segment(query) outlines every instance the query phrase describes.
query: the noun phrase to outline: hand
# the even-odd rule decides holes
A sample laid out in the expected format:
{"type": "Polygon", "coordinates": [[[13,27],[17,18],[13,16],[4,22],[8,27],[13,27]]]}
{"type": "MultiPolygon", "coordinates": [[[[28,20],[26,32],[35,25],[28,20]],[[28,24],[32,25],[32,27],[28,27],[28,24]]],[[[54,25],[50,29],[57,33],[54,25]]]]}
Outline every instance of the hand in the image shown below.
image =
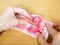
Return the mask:
{"type": "Polygon", "coordinates": [[[28,11],[21,7],[12,7],[12,8],[14,12],[18,18],[24,18],[24,16],[30,17],[30,13],[28,11]]]}
{"type": "MultiPolygon", "coordinates": [[[[46,23],[46,26],[50,35],[51,35],[54,41],[55,36],[60,32],[57,32],[54,28],[53,29],[49,23],[46,23]]],[[[47,43],[47,42],[40,33],[37,33],[37,38],[40,44],[41,45],[52,45],[53,41],[51,44],[47,43]]],[[[60,26],[60,24],[58,23],[59,24],[55,23],[52,25],[55,27],[60,26]]],[[[60,29],[60,28],[59,27],[59,29],[60,29]]]]}
{"type": "Polygon", "coordinates": [[[57,22],[53,24],[53,26],[59,33],[60,29],[60,22],[57,22]]]}

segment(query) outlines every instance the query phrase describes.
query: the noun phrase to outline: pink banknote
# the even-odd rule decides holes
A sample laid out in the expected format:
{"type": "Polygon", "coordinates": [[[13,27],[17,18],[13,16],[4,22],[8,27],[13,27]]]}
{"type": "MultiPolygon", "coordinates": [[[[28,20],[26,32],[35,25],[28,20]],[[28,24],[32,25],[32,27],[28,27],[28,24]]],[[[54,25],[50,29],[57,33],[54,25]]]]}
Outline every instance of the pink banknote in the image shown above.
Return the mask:
{"type": "Polygon", "coordinates": [[[35,14],[32,14],[31,16],[31,20],[35,25],[32,24],[24,19],[20,19],[19,24],[14,27],[16,30],[21,31],[21,32],[31,36],[35,38],[36,38],[36,33],[39,32],[40,32],[46,40],[48,37],[48,32],[44,21],[42,17],[35,14]]]}
{"type": "MultiPolygon", "coordinates": [[[[26,14],[24,14],[26,11],[22,13],[19,14],[18,13],[14,14],[18,16],[17,18],[21,18],[19,19],[19,24],[12,28],[15,29],[25,34],[26,34],[35,38],[37,37],[36,34],[38,32],[40,32],[43,36],[47,40],[49,34],[48,34],[48,31],[45,24],[45,20],[40,15],[37,15],[37,14],[30,14],[30,17],[29,16],[27,16],[27,13],[26,14]],[[24,15],[26,15],[27,18],[27,21],[26,18],[24,18],[24,15]],[[23,19],[22,18],[23,18],[23,19]]],[[[23,10],[24,11],[24,10],[23,10]]],[[[29,14],[28,14],[29,15],[29,14]]]]}

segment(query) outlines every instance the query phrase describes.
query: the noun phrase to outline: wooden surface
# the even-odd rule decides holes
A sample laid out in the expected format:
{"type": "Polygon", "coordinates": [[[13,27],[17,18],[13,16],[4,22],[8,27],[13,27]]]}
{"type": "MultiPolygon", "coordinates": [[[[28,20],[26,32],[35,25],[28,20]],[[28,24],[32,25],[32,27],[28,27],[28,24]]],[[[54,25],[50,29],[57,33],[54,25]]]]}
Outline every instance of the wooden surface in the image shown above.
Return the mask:
{"type": "MultiPolygon", "coordinates": [[[[2,13],[4,9],[8,6],[16,6],[20,7],[21,6],[28,10],[31,14],[32,11],[32,13],[41,14],[41,17],[42,15],[44,19],[48,20],[53,22],[60,21],[60,0],[0,0],[0,13],[2,13]]],[[[0,35],[0,45],[38,45],[38,44],[37,40],[29,36],[17,31],[12,30],[8,30],[4,32],[0,35]]]]}
{"type": "Polygon", "coordinates": [[[0,35],[0,45],[38,45],[38,44],[37,40],[33,38],[30,36],[24,34],[18,31],[14,30],[8,30],[4,32],[0,35]]]}

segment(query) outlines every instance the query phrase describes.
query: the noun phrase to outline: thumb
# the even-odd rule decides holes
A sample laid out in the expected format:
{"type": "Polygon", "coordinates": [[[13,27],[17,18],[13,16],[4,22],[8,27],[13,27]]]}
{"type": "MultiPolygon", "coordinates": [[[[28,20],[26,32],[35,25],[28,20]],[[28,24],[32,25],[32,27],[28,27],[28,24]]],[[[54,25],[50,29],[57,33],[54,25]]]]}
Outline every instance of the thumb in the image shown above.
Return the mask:
{"type": "Polygon", "coordinates": [[[38,40],[40,45],[49,45],[42,35],[41,33],[36,33],[37,35],[37,40],[38,40]]]}
{"type": "Polygon", "coordinates": [[[58,32],[50,25],[52,24],[46,23],[46,26],[48,30],[49,34],[53,35],[52,36],[52,37],[56,37],[55,36],[58,32]]]}

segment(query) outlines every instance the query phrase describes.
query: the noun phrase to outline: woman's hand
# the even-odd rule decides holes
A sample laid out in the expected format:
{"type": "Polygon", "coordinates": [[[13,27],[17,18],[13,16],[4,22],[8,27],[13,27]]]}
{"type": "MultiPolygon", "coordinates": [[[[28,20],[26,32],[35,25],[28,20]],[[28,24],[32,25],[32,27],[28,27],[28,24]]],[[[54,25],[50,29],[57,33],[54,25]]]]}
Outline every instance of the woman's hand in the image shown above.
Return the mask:
{"type": "MultiPolygon", "coordinates": [[[[51,35],[54,41],[55,36],[60,32],[57,32],[54,28],[53,29],[49,23],[46,23],[46,26],[50,35],[51,35]]],[[[40,44],[41,45],[52,45],[53,41],[51,44],[47,43],[47,42],[40,33],[37,33],[37,38],[40,44]]],[[[60,26],[60,23],[54,23],[53,26],[56,27],[60,26]]],[[[59,29],[60,29],[60,28],[59,27],[59,29]]]]}

